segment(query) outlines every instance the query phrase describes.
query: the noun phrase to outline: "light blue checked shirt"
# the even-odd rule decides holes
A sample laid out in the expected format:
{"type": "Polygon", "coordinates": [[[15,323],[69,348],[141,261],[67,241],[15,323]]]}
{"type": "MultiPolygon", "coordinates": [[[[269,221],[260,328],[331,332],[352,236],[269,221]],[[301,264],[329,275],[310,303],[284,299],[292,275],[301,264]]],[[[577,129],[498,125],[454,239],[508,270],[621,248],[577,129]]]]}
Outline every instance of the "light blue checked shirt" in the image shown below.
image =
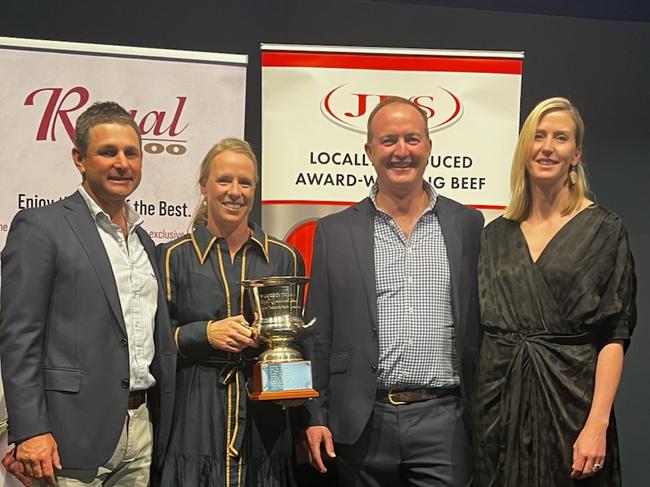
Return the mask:
{"type": "Polygon", "coordinates": [[[428,182],[423,181],[423,186],[429,197],[429,204],[418,220],[410,236],[406,237],[394,219],[377,206],[377,185],[373,186],[370,197],[376,209],[374,221],[374,254],[378,317],[379,355],[378,388],[395,390],[419,388],[453,387],[459,385],[460,381],[457,370],[453,314],[451,302],[451,280],[446,247],[440,225],[434,210],[438,195],[428,182]]]}

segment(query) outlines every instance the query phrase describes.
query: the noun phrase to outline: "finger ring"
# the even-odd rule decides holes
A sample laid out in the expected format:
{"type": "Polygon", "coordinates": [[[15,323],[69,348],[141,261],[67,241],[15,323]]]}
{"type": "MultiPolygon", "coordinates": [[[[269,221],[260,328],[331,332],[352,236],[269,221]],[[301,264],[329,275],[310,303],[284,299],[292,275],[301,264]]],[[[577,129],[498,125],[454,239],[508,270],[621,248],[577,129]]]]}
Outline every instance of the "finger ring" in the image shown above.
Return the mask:
{"type": "Polygon", "coordinates": [[[595,472],[598,472],[601,468],[602,470],[603,465],[599,463],[595,463],[593,466],[592,470],[595,472]]]}

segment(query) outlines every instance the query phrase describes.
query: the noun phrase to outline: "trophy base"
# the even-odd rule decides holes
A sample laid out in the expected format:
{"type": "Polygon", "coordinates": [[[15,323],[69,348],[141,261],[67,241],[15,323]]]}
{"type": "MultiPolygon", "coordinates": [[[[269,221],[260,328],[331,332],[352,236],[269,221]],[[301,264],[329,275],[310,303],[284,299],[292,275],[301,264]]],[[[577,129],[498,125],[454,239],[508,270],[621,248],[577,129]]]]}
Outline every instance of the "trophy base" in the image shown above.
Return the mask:
{"type": "Polygon", "coordinates": [[[289,362],[267,363],[260,362],[254,365],[252,390],[247,394],[251,400],[275,400],[298,399],[306,399],[319,396],[318,392],[314,390],[312,385],[311,362],[302,360],[289,362]]]}

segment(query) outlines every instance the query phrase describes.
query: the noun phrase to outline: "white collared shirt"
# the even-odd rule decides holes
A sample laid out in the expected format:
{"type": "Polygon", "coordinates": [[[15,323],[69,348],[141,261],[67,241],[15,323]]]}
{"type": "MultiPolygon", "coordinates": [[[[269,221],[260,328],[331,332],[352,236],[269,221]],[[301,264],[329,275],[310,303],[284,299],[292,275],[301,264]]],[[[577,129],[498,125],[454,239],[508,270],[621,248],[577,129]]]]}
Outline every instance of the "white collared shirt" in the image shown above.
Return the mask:
{"type": "Polygon", "coordinates": [[[128,204],[124,204],[127,226],[128,240],[117,225],[111,222],[110,218],[80,184],[78,189],[89,208],[110,261],[116,284],[127,333],[130,369],[130,391],[149,389],[156,381],[148,369],[155,354],[154,337],[155,317],[157,309],[158,284],[151,263],[143,245],[134,230],[143,222],[138,213],[128,204]]]}

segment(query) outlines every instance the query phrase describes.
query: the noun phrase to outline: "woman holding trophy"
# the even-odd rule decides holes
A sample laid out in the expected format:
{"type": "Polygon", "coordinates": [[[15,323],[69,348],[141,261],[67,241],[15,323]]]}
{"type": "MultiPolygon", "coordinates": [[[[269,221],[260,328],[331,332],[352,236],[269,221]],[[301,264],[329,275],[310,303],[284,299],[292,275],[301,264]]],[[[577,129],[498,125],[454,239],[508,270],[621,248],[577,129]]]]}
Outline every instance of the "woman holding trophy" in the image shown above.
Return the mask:
{"type": "Polygon", "coordinates": [[[248,399],[246,383],[250,377],[253,360],[259,353],[257,335],[250,326],[254,318],[241,281],[272,276],[303,276],[304,268],[302,258],[294,248],[268,235],[256,224],[248,221],[258,179],[257,160],[248,143],[240,139],[226,138],[210,149],[201,163],[198,180],[202,196],[193,217],[191,234],[160,246],[160,261],[166,284],[166,294],[178,351],[176,403],[171,439],[160,483],[166,487],[238,486],[257,485],[284,487],[293,483],[290,466],[292,443],[286,410],[270,401],[252,401],[248,399]]]}

